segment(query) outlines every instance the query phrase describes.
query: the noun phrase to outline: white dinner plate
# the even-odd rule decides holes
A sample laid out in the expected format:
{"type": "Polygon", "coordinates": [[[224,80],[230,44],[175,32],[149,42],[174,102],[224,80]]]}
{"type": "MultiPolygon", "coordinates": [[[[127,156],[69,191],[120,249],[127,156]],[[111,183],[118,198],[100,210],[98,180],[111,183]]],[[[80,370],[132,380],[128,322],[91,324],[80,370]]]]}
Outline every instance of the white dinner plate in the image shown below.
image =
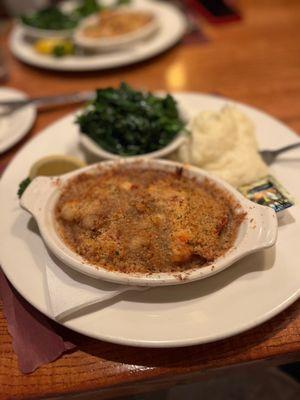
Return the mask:
{"type": "MultiPolygon", "coordinates": [[[[36,111],[35,106],[29,105],[16,111],[11,114],[5,115],[0,115],[0,154],[9,149],[24,137],[28,132],[31,128],[35,120],[36,116],[36,111]]],[[[22,92],[12,88],[0,87],[0,101],[13,100],[21,100],[26,98],[27,96],[22,92]]]]}
{"type": "Polygon", "coordinates": [[[184,16],[179,9],[168,3],[164,2],[149,0],[134,0],[133,5],[135,4],[141,9],[144,7],[153,11],[158,19],[158,23],[160,28],[156,34],[142,41],[134,43],[130,46],[110,52],[104,52],[92,55],[86,55],[82,56],[76,55],[57,58],[36,53],[31,44],[24,38],[24,31],[21,26],[16,26],[13,30],[10,39],[10,49],[17,58],[26,63],[38,67],[56,70],[79,71],[98,70],[124,66],[148,59],[157,55],[173,46],[179,41],[186,31],[186,21],[184,16]]]}
{"type": "MultiPolygon", "coordinates": [[[[125,294],[117,301],[101,305],[96,305],[64,323],[64,325],[80,333],[103,340],[127,345],[157,347],[173,347],[204,343],[228,337],[256,326],[282,311],[299,297],[300,289],[299,258],[300,210],[297,205],[289,209],[279,226],[278,239],[275,247],[247,257],[219,274],[201,281],[172,287],[154,288],[144,292],[133,292],[125,294]]],[[[44,280],[46,249],[29,214],[20,208],[16,194],[18,184],[25,176],[31,165],[38,158],[55,153],[78,155],[78,130],[74,122],[75,115],[71,114],[51,125],[26,145],[17,155],[5,171],[0,184],[0,259],[4,272],[15,287],[31,304],[45,314],[51,317],[48,307],[44,280]]],[[[235,104],[252,119],[256,127],[260,148],[276,148],[299,140],[295,134],[287,127],[273,118],[253,108],[222,98],[197,94],[179,94],[175,97],[191,116],[201,110],[218,109],[228,103],[235,104]]],[[[281,156],[272,168],[272,172],[292,194],[296,199],[300,197],[300,153],[299,149],[281,156]]]]}

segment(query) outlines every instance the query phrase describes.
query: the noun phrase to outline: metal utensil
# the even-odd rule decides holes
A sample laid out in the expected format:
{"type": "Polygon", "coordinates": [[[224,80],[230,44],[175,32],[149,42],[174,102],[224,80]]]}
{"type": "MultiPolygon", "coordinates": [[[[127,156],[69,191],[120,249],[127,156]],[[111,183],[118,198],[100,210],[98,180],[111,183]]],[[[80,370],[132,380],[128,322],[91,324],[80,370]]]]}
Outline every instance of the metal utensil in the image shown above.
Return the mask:
{"type": "Polygon", "coordinates": [[[94,95],[94,91],[85,91],[81,92],[78,92],[60,95],[48,96],[17,100],[0,101],[0,115],[7,115],[12,113],[24,106],[31,104],[35,105],[37,107],[42,107],[55,106],[67,104],[77,103],[87,101],[93,99],[94,95]]]}
{"type": "Polygon", "coordinates": [[[298,142],[278,149],[276,150],[264,150],[260,152],[260,154],[262,158],[267,165],[270,165],[275,160],[278,155],[284,152],[291,150],[295,148],[300,147],[300,142],[298,142]]]}

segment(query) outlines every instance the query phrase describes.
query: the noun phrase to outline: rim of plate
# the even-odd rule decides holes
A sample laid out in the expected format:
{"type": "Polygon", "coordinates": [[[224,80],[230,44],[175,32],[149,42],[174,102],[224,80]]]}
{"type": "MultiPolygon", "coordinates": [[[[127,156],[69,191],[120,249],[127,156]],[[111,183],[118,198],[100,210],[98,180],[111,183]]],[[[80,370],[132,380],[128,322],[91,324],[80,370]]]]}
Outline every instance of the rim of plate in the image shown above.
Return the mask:
{"type": "MultiPolygon", "coordinates": [[[[0,142],[0,154],[4,153],[19,142],[31,129],[36,119],[37,112],[35,107],[31,104],[24,107],[14,113],[23,112],[24,114],[23,119],[26,119],[26,123],[18,126],[18,130],[15,130],[14,133],[4,140],[0,142]],[[26,111],[26,116],[25,114],[26,111]]],[[[16,95],[15,99],[20,99],[20,100],[28,98],[27,94],[21,91],[11,87],[0,87],[0,92],[4,92],[16,95]]],[[[11,118],[11,115],[4,118],[11,118]]]]}

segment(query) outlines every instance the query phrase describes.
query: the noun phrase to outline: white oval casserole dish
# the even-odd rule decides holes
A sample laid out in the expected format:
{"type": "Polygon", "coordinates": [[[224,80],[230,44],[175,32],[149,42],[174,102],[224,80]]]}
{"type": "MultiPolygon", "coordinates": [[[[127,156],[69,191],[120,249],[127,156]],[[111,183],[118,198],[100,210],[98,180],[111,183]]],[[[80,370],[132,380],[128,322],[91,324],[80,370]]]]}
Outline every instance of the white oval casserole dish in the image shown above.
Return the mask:
{"type": "Polygon", "coordinates": [[[32,214],[38,224],[40,232],[48,248],[63,262],[70,267],[89,276],[120,284],[147,286],[156,286],[180,284],[202,279],[217,273],[228,267],[238,260],[251,253],[273,246],[277,237],[277,220],[275,212],[270,208],[256,204],[248,200],[230,185],[218,178],[198,168],[170,161],[146,159],[134,160],[123,159],[116,161],[108,161],[88,166],[58,177],[36,177],[24,193],[20,201],[21,206],[32,214]],[[128,274],[116,271],[110,271],[91,264],[69,248],[60,237],[55,228],[54,208],[63,188],[70,179],[82,173],[101,173],[113,167],[119,166],[130,168],[131,164],[142,169],[152,169],[174,172],[179,168],[183,168],[183,174],[200,182],[207,178],[224,190],[230,193],[240,206],[239,211],[247,214],[240,226],[237,238],[232,247],[223,255],[210,264],[193,268],[183,272],[158,273],[148,274],[134,273],[128,274]]]}
{"type": "Polygon", "coordinates": [[[76,45],[91,51],[111,51],[134,44],[136,42],[144,40],[156,33],[159,29],[159,23],[158,18],[153,11],[146,8],[126,7],[120,7],[115,13],[127,13],[136,12],[147,13],[152,16],[152,19],[145,25],[131,32],[113,37],[109,37],[95,38],[87,37],[84,33],[85,28],[97,24],[99,19],[101,25],[101,15],[93,15],[84,19],[75,30],[73,38],[76,45]]]}

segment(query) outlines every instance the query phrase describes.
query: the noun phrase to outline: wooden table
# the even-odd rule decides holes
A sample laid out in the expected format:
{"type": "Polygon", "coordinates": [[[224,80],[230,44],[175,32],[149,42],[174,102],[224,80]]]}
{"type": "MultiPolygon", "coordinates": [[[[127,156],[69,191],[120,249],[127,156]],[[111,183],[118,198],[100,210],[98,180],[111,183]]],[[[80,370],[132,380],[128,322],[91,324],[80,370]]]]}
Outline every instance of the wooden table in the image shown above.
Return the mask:
{"type": "MultiPolygon", "coordinates": [[[[11,75],[7,85],[23,90],[31,96],[46,95],[118,84],[121,79],[137,87],[183,91],[216,92],[260,108],[277,117],[299,132],[300,124],[300,2],[296,0],[244,0],[239,2],[244,18],[242,22],[215,27],[203,23],[204,30],[211,40],[207,44],[195,45],[179,45],[155,59],[133,66],[105,72],[77,73],[59,73],[34,69],[19,62],[10,55],[6,46],[7,37],[2,38],[11,75]]],[[[30,376],[21,376],[4,317],[0,313],[0,399],[21,399],[83,394],[75,399],[103,399],[167,387],[180,383],[200,379],[203,374],[218,371],[222,368],[265,361],[279,363],[300,359],[300,300],[287,310],[263,325],[233,338],[215,343],[181,349],[136,349],[97,341],[70,332],[69,336],[78,347],[77,351],[66,355],[49,365],[44,366],[30,376]]],[[[32,131],[19,145],[0,157],[0,166],[6,165],[23,144],[47,125],[75,108],[70,106],[40,113],[32,131]]]]}

